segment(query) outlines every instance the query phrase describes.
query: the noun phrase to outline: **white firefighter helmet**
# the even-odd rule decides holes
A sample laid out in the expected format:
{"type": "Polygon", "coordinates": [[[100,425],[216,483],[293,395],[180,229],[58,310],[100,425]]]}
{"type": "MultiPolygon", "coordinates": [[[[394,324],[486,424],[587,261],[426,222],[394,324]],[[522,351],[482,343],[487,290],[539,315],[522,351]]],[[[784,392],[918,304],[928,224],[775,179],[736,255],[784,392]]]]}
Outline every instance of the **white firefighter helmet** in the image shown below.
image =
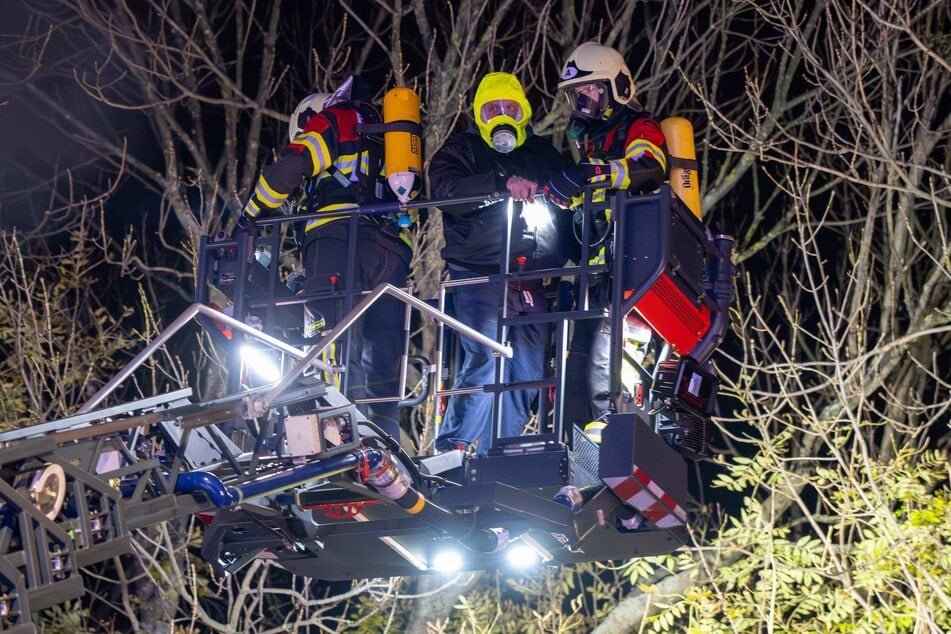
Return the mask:
{"type": "MultiPolygon", "coordinates": [[[[608,92],[609,99],[618,104],[627,105],[640,110],[640,105],[635,97],[635,84],[629,69],[620,53],[616,49],[593,42],[587,42],[578,46],[569,56],[562,70],[558,90],[566,95],[571,107],[575,110],[577,101],[574,93],[576,89],[587,84],[597,85],[608,92]]],[[[595,119],[610,111],[611,103],[603,99],[598,113],[591,113],[595,119]]]]}
{"type": "Polygon", "coordinates": [[[324,92],[317,92],[308,96],[299,103],[291,115],[288,128],[289,136],[289,140],[293,141],[295,137],[299,134],[309,118],[314,114],[321,111],[332,94],[324,92]]]}

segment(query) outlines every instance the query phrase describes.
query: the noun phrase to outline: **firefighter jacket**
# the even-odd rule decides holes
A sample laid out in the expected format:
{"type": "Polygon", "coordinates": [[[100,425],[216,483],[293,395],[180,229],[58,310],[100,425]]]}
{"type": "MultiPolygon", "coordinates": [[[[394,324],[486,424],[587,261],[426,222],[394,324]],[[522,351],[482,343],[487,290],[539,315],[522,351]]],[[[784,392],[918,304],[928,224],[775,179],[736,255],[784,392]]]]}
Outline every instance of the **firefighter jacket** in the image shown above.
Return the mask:
{"type": "MultiPolygon", "coordinates": [[[[264,168],[243,213],[252,218],[268,213],[282,206],[292,192],[306,182],[306,199],[304,210],[328,212],[376,200],[383,192],[381,177],[382,145],[379,141],[358,133],[358,125],[364,123],[379,123],[379,117],[374,108],[367,104],[348,102],[326,108],[310,117],[300,132],[280,153],[277,160],[264,168]]],[[[306,233],[340,218],[318,218],[308,222],[305,227],[306,233]]]]}
{"type": "Polygon", "coordinates": [[[593,163],[610,165],[609,174],[591,182],[604,182],[609,189],[628,190],[635,194],[650,192],[660,187],[666,179],[668,172],[667,150],[665,136],[658,121],[648,112],[622,107],[617,114],[590,133],[585,148],[586,157],[593,163]]]}
{"type": "MultiPolygon", "coordinates": [[[[526,141],[509,153],[501,153],[486,144],[474,126],[470,130],[452,136],[432,158],[429,173],[432,195],[437,198],[460,197],[507,192],[506,182],[512,175],[533,180],[541,186],[566,165],[548,138],[536,136],[529,129],[526,141]]],[[[446,245],[442,252],[443,259],[449,263],[481,274],[499,272],[503,241],[506,230],[509,198],[482,202],[442,207],[444,233],[446,245]]],[[[563,266],[568,256],[568,241],[571,234],[570,215],[537,199],[532,208],[523,214],[523,202],[513,202],[510,270],[516,270],[516,258],[525,257],[526,270],[563,266]]]]}
{"type": "MultiPolygon", "coordinates": [[[[627,190],[635,194],[647,193],[658,189],[664,182],[669,172],[665,137],[658,121],[648,112],[622,107],[614,116],[589,132],[584,151],[588,162],[581,164],[598,170],[599,175],[589,179],[589,184],[604,184],[605,188],[592,191],[592,200],[596,203],[604,202],[608,189],[627,190]],[[610,169],[602,170],[605,165],[610,169]]],[[[610,257],[603,245],[611,230],[610,215],[608,210],[605,215],[594,218],[596,238],[602,245],[590,254],[589,265],[605,264],[610,257]]],[[[575,222],[580,226],[581,219],[580,210],[575,217],[575,222]]],[[[580,236],[580,229],[574,232],[580,236]]]]}

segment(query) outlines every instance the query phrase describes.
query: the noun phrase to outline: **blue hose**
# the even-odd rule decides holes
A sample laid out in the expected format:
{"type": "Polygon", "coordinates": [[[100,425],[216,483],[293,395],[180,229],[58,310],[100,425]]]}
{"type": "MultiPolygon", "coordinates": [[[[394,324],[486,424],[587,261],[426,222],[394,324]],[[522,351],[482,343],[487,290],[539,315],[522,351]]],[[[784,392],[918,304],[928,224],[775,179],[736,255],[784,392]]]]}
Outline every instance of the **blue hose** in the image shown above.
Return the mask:
{"type": "Polygon", "coordinates": [[[314,461],[291,469],[234,486],[225,485],[218,477],[209,472],[197,471],[178,474],[175,485],[175,493],[190,494],[200,492],[205,494],[214,506],[221,508],[229,508],[246,500],[285,490],[314,480],[355,468],[359,459],[359,452],[354,452],[314,461]]]}
{"type": "Polygon", "coordinates": [[[192,493],[203,492],[217,508],[228,508],[238,503],[241,498],[240,493],[233,487],[225,486],[218,477],[208,472],[194,471],[179,474],[176,480],[175,493],[192,493]]]}

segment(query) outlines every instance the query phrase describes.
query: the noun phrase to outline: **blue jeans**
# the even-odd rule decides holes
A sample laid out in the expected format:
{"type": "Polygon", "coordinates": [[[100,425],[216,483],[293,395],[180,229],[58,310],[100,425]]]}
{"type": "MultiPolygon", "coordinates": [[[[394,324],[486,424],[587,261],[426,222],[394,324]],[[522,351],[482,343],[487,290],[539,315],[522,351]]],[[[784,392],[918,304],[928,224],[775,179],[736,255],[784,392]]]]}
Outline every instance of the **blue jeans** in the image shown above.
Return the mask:
{"type": "MultiPolygon", "coordinates": [[[[478,440],[477,455],[485,455],[491,445],[492,393],[475,393],[451,396],[436,442],[436,450],[445,450],[460,444],[468,445],[478,440]]],[[[504,360],[503,383],[542,379],[544,351],[549,331],[547,323],[509,327],[507,338],[514,352],[513,358],[504,360]]],[[[456,318],[490,338],[497,339],[502,290],[497,282],[454,287],[453,302],[456,318]]],[[[464,356],[455,374],[453,389],[479,387],[495,382],[496,359],[489,348],[463,336],[460,341],[464,356]]],[[[539,390],[505,391],[501,397],[502,412],[500,438],[520,435],[531,416],[531,405],[539,390]]],[[[542,314],[546,312],[544,290],[539,282],[529,291],[508,290],[508,316],[542,314]]],[[[450,278],[454,280],[480,277],[475,273],[450,267],[450,278]]]]}

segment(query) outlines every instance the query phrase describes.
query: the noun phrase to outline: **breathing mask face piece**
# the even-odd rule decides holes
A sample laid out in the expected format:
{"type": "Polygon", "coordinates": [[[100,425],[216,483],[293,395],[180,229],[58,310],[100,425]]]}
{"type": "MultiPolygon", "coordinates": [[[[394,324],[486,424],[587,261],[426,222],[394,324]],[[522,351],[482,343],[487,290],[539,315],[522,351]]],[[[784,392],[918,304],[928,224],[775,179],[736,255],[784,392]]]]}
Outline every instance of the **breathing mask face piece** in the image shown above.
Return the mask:
{"type": "Polygon", "coordinates": [[[516,122],[520,122],[523,115],[521,104],[517,100],[509,99],[494,99],[484,103],[480,109],[480,118],[483,123],[487,123],[496,117],[504,115],[511,118],[516,122]]]}
{"type": "Polygon", "coordinates": [[[569,139],[576,141],[580,140],[587,132],[590,125],[590,120],[578,118],[573,115],[569,121],[566,133],[569,139]]]}
{"type": "Polygon", "coordinates": [[[486,75],[478,86],[473,103],[473,117],[480,136],[488,146],[501,153],[510,153],[525,142],[532,113],[532,109],[525,96],[523,88],[514,75],[502,72],[494,72],[486,75]]]}
{"type": "Polygon", "coordinates": [[[576,85],[566,89],[563,93],[571,110],[571,115],[567,131],[568,138],[575,141],[579,140],[593,128],[600,121],[609,117],[612,110],[607,86],[601,81],[576,85]]]}
{"type": "Polygon", "coordinates": [[[510,125],[503,124],[494,127],[491,133],[491,137],[493,148],[500,153],[507,154],[516,148],[517,144],[517,137],[516,130],[510,125]]]}
{"type": "Polygon", "coordinates": [[[603,82],[590,82],[565,89],[564,95],[571,111],[571,121],[594,122],[607,118],[611,109],[608,89],[603,82]]]}

